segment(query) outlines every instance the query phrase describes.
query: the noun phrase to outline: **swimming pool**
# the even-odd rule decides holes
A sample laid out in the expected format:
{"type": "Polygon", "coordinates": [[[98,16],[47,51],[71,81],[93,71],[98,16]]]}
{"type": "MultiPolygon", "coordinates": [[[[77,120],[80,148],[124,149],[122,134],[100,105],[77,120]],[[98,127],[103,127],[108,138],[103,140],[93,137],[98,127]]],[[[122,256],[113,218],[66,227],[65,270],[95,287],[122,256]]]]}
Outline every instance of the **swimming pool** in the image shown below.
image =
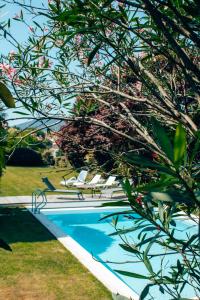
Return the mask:
{"type": "MultiPolygon", "coordinates": [[[[50,230],[51,224],[60,229],[60,239],[64,238],[65,235],[72,238],[75,244],[72,243],[71,251],[80,259],[79,252],[83,251],[83,258],[82,262],[87,266],[88,262],[84,262],[84,258],[89,254],[93,262],[94,268],[98,269],[97,261],[109,271],[107,274],[110,273],[115,276],[116,283],[122,281],[128,288],[126,293],[119,288],[118,292],[127,296],[130,290],[134,292],[129,296],[133,299],[139,299],[138,295],[140,294],[146,284],[148,283],[147,280],[128,277],[118,273],[114,270],[122,270],[141,274],[148,275],[147,271],[142,263],[135,263],[135,258],[129,253],[123,250],[119,245],[122,242],[119,236],[109,236],[114,230],[111,217],[100,221],[102,217],[116,211],[123,211],[123,208],[107,209],[98,208],[88,209],[46,210],[41,210],[42,214],[47,218],[50,230]],[[77,248],[77,242],[81,247],[77,248]]],[[[180,238],[184,238],[186,233],[194,230],[190,223],[186,221],[179,221],[178,228],[179,228],[178,237],[180,238]]],[[[163,295],[156,286],[155,288],[151,288],[151,294],[154,298],[144,298],[147,299],[156,299],[168,300],[171,298],[167,295],[163,295]]],[[[118,224],[120,228],[128,228],[133,222],[122,215],[119,219],[118,224]]],[[[176,262],[177,256],[175,255],[166,256],[165,266],[165,270],[167,273],[167,265],[176,262]]],[[[154,271],[158,270],[160,264],[161,258],[157,257],[151,260],[154,271]]],[[[136,231],[128,235],[128,239],[137,242],[137,238],[138,232],[136,231]]],[[[184,298],[191,298],[192,296],[190,288],[184,289],[184,298]]],[[[156,250],[157,253],[158,249],[158,245],[152,247],[152,252],[156,250]]],[[[96,270],[93,271],[94,275],[96,270]]],[[[105,277],[109,277],[105,274],[105,277]]]]}

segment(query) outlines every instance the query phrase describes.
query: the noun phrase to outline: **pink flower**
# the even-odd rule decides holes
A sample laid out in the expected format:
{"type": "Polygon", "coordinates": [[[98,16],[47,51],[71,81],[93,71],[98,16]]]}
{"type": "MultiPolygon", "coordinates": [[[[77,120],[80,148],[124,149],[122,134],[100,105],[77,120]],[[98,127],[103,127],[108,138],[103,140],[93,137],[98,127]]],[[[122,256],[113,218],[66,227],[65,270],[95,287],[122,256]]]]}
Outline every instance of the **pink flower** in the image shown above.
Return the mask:
{"type": "Polygon", "coordinates": [[[113,32],[109,29],[108,28],[105,32],[106,37],[109,37],[112,33],[113,32]]]}
{"type": "Polygon", "coordinates": [[[41,68],[46,68],[44,67],[49,68],[53,65],[53,62],[48,59],[45,58],[45,56],[43,56],[39,58],[38,67],[41,68]]]}
{"type": "Polygon", "coordinates": [[[17,53],[13,50],[11,50],[9,54],[10,56],[11,54],[11,56],[16,54],[17,53]]]}
{"type": "Polygon", "coordinates": [[[140,195],[135,199],[138,204],[141,205],[142,205],[142,201],[143,195],[140,195]]]}
{"type": "Polygon", "coordinates": [[[157,159],[159,157],[157,153],[153,152],[152,153],[152,157],[153,159],[157,159]]]}
{"type": "Polygon", "coordinates": [[[8,64],[4,63],[2,63],[1,65],[0,63],[0,68],[4,74],[11,78],[13,78],[14,74],[15,76],[16,71],[17,70],[8,64]]]}

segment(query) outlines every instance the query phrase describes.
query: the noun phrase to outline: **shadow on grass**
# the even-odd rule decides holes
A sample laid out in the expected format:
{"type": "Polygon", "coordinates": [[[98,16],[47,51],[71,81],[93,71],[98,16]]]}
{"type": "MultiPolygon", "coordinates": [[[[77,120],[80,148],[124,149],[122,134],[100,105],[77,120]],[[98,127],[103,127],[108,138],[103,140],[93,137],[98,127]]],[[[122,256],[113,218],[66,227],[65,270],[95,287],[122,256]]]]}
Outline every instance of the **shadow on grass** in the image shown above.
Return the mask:
{"type": "Polygon", "coordinates": [[[55,237],[47,230],[24,208],[13,207],[9,208],[3,207],[5,208],[0,208],[0,238],[10,245],[14,243],[21,242],[37,242],[55,240],[55,237]]]}

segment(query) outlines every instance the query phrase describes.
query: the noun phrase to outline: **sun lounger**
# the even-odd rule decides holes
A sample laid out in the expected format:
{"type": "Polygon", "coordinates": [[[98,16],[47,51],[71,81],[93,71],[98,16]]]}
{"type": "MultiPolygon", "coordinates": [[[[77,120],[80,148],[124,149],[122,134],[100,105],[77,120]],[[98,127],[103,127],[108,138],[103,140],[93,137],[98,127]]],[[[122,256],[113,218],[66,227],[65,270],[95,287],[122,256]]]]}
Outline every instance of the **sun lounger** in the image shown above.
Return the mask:
{"type": "Polygon", "coordinates": [[[72,185],[76,183],[84,184],[87,176],[88,175],[88,171],[84,170],[82,170],[77,177],[72,177],[69,179],[65,179],[65,176],[63,176],[64,181],[63,179],[60,183],[60,184],[64,186],[67,186],[72,185]]]}
{"type": "Polygon", "coordinates": [[[91,181],[83,184],[81,183],[74,183],[74,186],[76,186],[80,188],[86,188],[84,189],[90,188],[94,188],[99,181],[100,183],[101,176],[100,174],[96,174],[92,179],[91,181]]]}
{"type": "Polygon", "coordinates": [[[46,192],[50,192],[61,193],[76,194],[80,200],[83,200],[84,199],[83,195],[81,191],[72,189],[73,190],[60,189],[56,189],[52,183],[51,183],[47,177],[43,177],[45,178],[42,178],[42,180],[46,186],[47,188],[47,189],[43,191],[46,192]]]}
{"type": "Polygon", "coordinates": [[[96,184],[96,188],[105,188],[113,186],[118,184],[118,182],[116,180],[116,176],[109,176],[106,182],[104,183],[98,183],[96,184]]]}

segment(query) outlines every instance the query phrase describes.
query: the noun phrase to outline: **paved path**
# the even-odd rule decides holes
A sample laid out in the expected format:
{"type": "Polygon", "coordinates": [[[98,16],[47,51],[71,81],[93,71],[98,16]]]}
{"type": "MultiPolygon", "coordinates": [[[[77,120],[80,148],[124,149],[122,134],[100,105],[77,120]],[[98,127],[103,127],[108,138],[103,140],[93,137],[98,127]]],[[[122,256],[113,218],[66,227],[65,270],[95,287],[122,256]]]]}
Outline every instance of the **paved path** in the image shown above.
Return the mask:
{"type": "MultiPolygon", "coordinates": [[[[103,199],[96,197],[90,197],[92,196],[88,194],[84,195],[84,200],[79,200],[77,196],[71,195],[47,195],[47,199],[48,201],[46,206],[44,207],[49,208],[64,208],[83,207],[100,206],[102,203],[120,200],[122,198],[119,196],[114,197],[116,198],[110,199],[103,199]]],[[[30,196],[7,196],[5,197],[0,197],[0,206],[4,205],[7,206],[17,206],[22,205],[31,207],[32,201],[32,197],[30,196]]]]}

